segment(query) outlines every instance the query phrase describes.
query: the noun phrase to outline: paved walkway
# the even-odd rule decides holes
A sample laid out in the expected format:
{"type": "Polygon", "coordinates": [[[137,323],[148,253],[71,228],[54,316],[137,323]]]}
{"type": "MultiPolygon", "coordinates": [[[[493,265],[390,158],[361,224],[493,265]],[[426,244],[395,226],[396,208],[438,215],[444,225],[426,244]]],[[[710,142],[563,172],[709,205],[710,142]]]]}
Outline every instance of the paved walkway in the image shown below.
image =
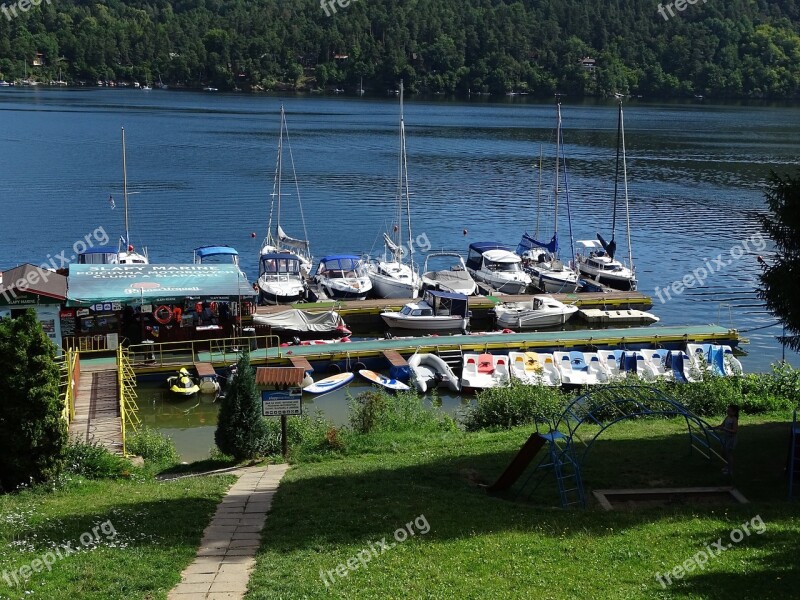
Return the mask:
{"type": "Polygon", "coordinates": [[[219,505],[211,522],[205,530],[196,558],[182,573],[182,581],[168,595],[168,600],[188,600],[193,599],[222,600],[241,599],[245,594],[251,572],[255,564],[255,555],[261,544],[261,532],[275,492],[289,465],[270,465],[266,467],[253,467],[242,469],[242,475],[219,505]]]}

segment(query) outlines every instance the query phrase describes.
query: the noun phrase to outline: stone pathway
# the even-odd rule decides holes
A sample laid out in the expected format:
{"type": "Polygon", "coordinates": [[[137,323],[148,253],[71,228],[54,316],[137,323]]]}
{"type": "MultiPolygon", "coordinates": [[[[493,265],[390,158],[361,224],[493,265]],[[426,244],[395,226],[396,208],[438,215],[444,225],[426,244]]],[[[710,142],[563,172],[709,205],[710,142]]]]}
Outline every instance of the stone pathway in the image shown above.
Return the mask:
{"type": "Polygon", "coordinates": [[[266,467],[250,467],[241,470],[242,474],[219,505],[211,522],[205,530],[196,558],[182,573],[182,581],[168,595],[168,600],[186,600],[195,599],[220,600],[241,599],[245,594],[251,572],[255,564],[255,555],[261,544],[261,533],[275,492],[289,465],[270,465],[266,467]]]}

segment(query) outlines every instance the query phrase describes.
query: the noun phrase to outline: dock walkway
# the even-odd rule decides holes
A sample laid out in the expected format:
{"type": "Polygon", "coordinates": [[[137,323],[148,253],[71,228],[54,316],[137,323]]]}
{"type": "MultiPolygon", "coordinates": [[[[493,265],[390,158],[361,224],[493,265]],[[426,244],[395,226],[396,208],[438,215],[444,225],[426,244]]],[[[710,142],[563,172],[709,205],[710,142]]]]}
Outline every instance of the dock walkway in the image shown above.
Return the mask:
{"type": "Polygon", "coordinates": [[[71,438],[85,443],[99,444],[115,454],[122,454],[123,449],[118,380],[116,365],[100,364],[86,364],[82,369],[82,375],[76,391],[74,404],[75,416],[69,426],[69,434],[71,438]]]}

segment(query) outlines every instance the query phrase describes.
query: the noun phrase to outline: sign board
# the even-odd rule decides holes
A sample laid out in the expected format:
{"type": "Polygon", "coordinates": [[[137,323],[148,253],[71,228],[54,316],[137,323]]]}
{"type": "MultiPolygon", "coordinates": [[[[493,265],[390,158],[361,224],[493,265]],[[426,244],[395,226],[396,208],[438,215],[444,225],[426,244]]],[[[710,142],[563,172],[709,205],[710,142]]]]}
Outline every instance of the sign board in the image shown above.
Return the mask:
{"type": "Polygon", "coordinates": [[[61,329],[61,336],[74,336],[76,329],[76,316],[74,310],[62,310],[59,314],[61,329]]]}
{"type": "Polygon", "coordinates": [[[299,388],[292,388],[288,390],[264,390],[261,392],[262,396],[262,414],[266,417],[275,416],[298,415],[302,415],[302,390],[299,388]]]}

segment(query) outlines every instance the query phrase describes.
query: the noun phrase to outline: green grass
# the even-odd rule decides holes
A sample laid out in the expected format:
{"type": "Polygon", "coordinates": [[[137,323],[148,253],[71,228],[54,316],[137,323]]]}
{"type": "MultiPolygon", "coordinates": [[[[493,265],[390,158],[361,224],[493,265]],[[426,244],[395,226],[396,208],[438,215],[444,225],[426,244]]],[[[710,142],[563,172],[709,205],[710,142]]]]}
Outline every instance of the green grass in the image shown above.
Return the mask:
{"type": "Polygon", "coordinates": [[[170,589],[179,582],[181,570],[193,560],[203,531],[221,498],[234,479],[229,476],[191,478],[167,483],[146,479],[89,481],[77,477],[52,491],[42,487],[0,497],[0,598],[89,599],[148,599],[165,598],[170,589]],[[19,569],[68,541],[80,551],[55,561],[50,572],[32,573],[28,580],[12,587],[2,578],[3,573],[19,569]],[[109,520],[117,535],[109,528],[98,531],[100,540],[90,548],[81,546],[81,535],[109,520]]]}
{"type": "MultiPolygon", "coordinates": [[[[666,507],[604,512],[594,505],[587,510],[561,510],[549,477],[532,497],[524,491],[504,499],[487,495],[477,483],[493,481],[531,432],[531,426],[496,432],[385,433],[348,437],[346,454],[298,465],[287,473],[273,504],[247,600],[282,598],[673,598],[763,598],[796,597],[800,591],[800,572],[795,568],[800,551],[800,505],[787,503],[783,468],[788,445],[786,413],[742,418],[735,484],[752,503],[747,505],[674,504],[666,507]],[[730,531],[759,515],[767,526],[763,535],[752,535],[664,590],[654,577],[679,565],[719,538],[729,539],[730,531]],[[319,572],[332,570],[385,536],[390,542],[394,531],[423,514],[429,525],[429,533],[413,537],[343,577],[336,576],[328,589],[319,572]]],[[[726,485],[719,464],[688,453],[688,442],[680,419],[619,423],[603,434],[588,455],[584,472],[587,489],[638,487],[726,485]]]]}

